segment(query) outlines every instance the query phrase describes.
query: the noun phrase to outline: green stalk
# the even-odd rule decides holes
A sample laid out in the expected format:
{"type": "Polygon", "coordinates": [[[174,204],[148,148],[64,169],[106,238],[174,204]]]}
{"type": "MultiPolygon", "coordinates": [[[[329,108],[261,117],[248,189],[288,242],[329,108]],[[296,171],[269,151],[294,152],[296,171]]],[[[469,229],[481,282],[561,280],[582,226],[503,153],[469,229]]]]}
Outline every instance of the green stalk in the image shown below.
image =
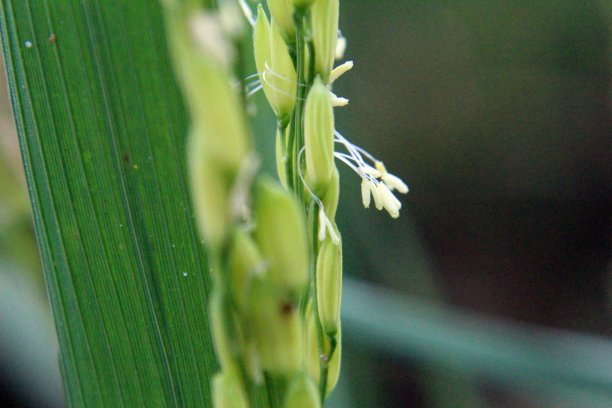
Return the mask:
{"type": "MultiPolygon", "coordinates": [[[[292,119],[292,123],[287,150],[292,157],[291,164],[291,174],[288,174],[288,180],[293,180],[292,189],[304,203],[304,192],[299,183],[299,154],[304,144],[303,123],[304,105],[308,91],[314,78],[314,46],[311,39],[306,40],[306,22],[308,18],[307,14],[297,10],[294,16],[296,27],[296,46],[297,98],[292,119]],[[311,57],[310,64],[306,65],[306,46],[310,50],[311,57]]],[[[318,313],[318,302],[316,290],[316,262],[318,255],[318,218],[316,214],[316,204],[312,202],[307,212],[313,213],[312,260],[312,278],[313,286],[312,290],[315,315],[315,322],[317,333],[318,354],[325,357],[320,360],[320,389],[321,403],[324,403],[327,390],[327,382],[329,370],[329,363],[335,352],[337,341],[335,336],[327,336],[330,343],[330,349],[328,353],[325,352],[325,335],[318,313]]]]}
{"type": "Polygon", "coordinates": [[[307,84],[305,75],[306,67],[304,30],[305,14],[303,11],[297,10],[294,15],[296,27],[296,59],[297,81],[297,89],[296,104],[294,110],[293,117],[292,138],[290,135],[288,150],[293,156],[292,165],[292,172],[293,188],[298,197],[303,201],[303,189],[297,187],[300,186],[299,179],[299,153],[304,144],[303,135],[303,122],[304,104],[308,89],[310,88],[310,84],[307,84]]]}
{"type": "MultiPolygon", "coordinates": [[[[308,205],[304,197],[304,190],[301,186],[299,154],[304,145],[304,108],[305,100],[314,78],[314,46],[311,39],[307,37],[308,12],[297,10],[294,15],[296,30],[296,37],[292,55],[294,56],[297,76],[296,102],[287,135],[287,124],[278,123],[277,127],[281,132],[286,159],[284,168],[286,172],[288,186],[304,204],[308,205]],[[308,65],[306,59],[306,47],[313,56],[308,65]]],[[[322,327],[318,312],[318,302],[316,290],[316,265],[319,249],[317,232],[318,228],[318,218],[316,214],[316,203],[312,200],[304,212],[312,214],[312,229],[313,233],[311,245],[312,249],[311,268],[313,301],[315,313],[315,324],[317,332],[317,343],[319,355],[324,356],[320,361],[320,382],[319,386],[322,404],[324,402],[327,391],[327,382],[329,370],[329,362],[333,356],[337,345],[337,340],[335,336],[328,336],[330,347],[329,353],[325,351],[326,334],[322,327]]],[[[300,303],[300,309],[304,311],[308,298],[306,294],[300,303]]],[[[270,383],[267,377],[265,383],[270,383]]]]}

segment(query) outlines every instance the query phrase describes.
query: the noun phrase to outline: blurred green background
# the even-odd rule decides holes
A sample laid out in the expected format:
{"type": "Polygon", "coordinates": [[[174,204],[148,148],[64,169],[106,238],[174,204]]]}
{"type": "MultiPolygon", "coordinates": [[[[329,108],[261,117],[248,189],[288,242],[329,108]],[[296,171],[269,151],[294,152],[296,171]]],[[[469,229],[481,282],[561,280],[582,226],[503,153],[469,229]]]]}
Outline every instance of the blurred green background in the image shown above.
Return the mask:
{"type": "Polygon", "coordinates": [[[558,327],[610,334],[609,292],[611,167],[611,62],[610,1],[496,1],[470,0],[466,1],[344,1],[342,29],[349,40],[348,58],[356,61],[355,70],[338,82],[338,93],[352,99],[349,109],[339,110],[339,127],[344,134],[385,160],[391,171],[402,176],[412,188],[399,223],[373,212],[359,209],[357,193],[358,180],[348,174],[344,181],[344,217],[341,222],[347,236],[347,253],[366,255],[349,261],[349,272],[422,297],[437,293],[447,302],[504,317],[558,327]]]}
{"type": "MultiPolygon", "coordinates": [[[[358,176],[344,170],[339,225],[344,235],[347,284],[344,297],[343,376],[330,405],[357,407],[612,407],[612,374],[612,269],[610,263],[612,175],[612,75],[612,3],[608,1],[549,0],[377,1],[354,0],[341,2],[341,29],[348,40],[347,59],[355,60],[355,68],[338,82],[334,92],[350,99],[350,106],[338,110],[337,128],[348,138],[385,161],[388,169],[412,186],[398,221],[361,205],[358,176]]],[[[2,80],[0,182],[0,405],[18,407],[63,406],[56,363],[56,345],[48,311],[5,84],[2,80]]],[[[265,122],[268,113],[260,108],[258,121],[265,122]]],[[[270,142],[271,129],[259,133],[270,142]]]]}

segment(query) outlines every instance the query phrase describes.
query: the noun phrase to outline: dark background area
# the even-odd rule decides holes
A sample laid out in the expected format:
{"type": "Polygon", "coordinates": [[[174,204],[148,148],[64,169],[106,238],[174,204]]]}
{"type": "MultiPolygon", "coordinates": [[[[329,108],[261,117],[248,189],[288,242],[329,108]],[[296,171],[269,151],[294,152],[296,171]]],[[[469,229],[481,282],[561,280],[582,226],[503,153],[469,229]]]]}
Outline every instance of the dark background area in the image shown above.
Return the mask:
{"type": "MultiPolygon", "coordinates": [[[[611,37],[612,6],[609,1],[547,0],[381,1],[352,0],[341,2],[341,30],[348,40],[347,59],[355,60],[355,68],[339,80],[333,91],[350,99],[350,106],[338,110],[337,128],[345,136],[383,160],[389,171],[402,177],[413,191],[402,199],[403,206],[399,221],[361,206],[358,176],[343,168],[339,225],[344,234],[345,274],[400,291],[410,297],[452,305],[499,319],[606,336],[612,336],[612,270],[610,266],[612,175],[611,37]]],[[[449,372],[418,360],[374,353],[345,339],[343,380],[349,392],[357,393],[360,407],[557,407],[560,403],[486,378],[468,378],[460,372],[449,372]]],[[[0,223],[5,231],[20,231],[32,238],[27,209],[13,202],[17,189],[25,197],[25,188],[19,179],[8,107],[3,101],[1,135],[5,164],[0,177],[15,182],[2,184],[0,223]]],[[[39,406],[31,388],[20,386],[4,363],[1,384],[14,384],[0,389],[0,402],[15,407],[39,406]]],[[[0,239],[2,257],[37,274],[38,263],[26,260],[37,257],[35,250],[20,251],[11,237],[0,239]]],[[[33,277],[31,286],[41,293],[40,277],[33,277]]]]}
{"type": "MultiPolygon", "coordinates": [[[[336,92],[351,99],[349,107],[340,111],[338,121],[344,135],[384,160],[390,171],[403,177],[411,186],[399,222],[359,208],[358,179],[347,171],[340,225],[350,239],[345,241],[346,253],[360,256],[348,261],[347,272],[416,296],[431,298],[501,318],[605,335],[612,334],[610,299],[611,148],[610,3],[594,1],[466,1],[343,1],[341,28],[349,41],[347,59],[355,59],[355,69],[337,83],[336,92]]],[[[430,406],[423,383],[427,370],[410,361],[383,360],[377,363],[387,395],[395,396],[388,406],[430,406]]],[[[490,385],[483,378],[479,387],[487,406],[542,406],[533,398],[523,398],[510,390],[490,385]]]]}
{"type": "MultiPolygon", "coordinates": [[[[442,298],[452,303],[504,317],[558,327],[610,334],[609,289],[611,178],[610,19],[604,1],[517,1],[504,2],[470,1],[344,2],[342,30],[349,40],[348,58],[356,61],[355,71],[340,80],[336,90],[352,99],[349,109],[339,111],[339,126],[357,143],[384,159],[391,171],[402,176],[412,188],[399,223],[389,221],[384,227],[393,237],[416,235],[436,272],[435,287],[442,298]]],[[[350,204],[358,200],[344,199],[352,218],[343,220],[346,228],[365,229],[372,218],[385,224],[388,220],[370,212],[365,216],[350,204]]],[[[411,271],[388,278],[355,266],[355,273],[394,286],[404,283],[411,271]]],[[[398,254],[413,251],[410,240],[394,239],[398,254]]],[[[363,240],[362,245],[386,247],[388,239],[363,240]]],[[[360,253],[358,242],[348,242],[348,253],[360,253]]],[[[347,196],[355,196],[355,183],[346,182],[347,196]]]]}

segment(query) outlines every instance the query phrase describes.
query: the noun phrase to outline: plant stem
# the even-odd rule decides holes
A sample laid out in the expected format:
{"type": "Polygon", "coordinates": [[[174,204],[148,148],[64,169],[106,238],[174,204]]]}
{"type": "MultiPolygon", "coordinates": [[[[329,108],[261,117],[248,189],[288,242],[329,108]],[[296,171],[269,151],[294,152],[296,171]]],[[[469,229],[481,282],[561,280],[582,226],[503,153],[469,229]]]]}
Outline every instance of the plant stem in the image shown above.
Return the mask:
{"type": "Polygon", "coordinates": [[[303,135],[304,117],[303,119],[304,109],[304,103],[310,84],[307,84],[305,75],[306,67],[306,63],[304,29],[305,15],[303,11],[295,11],[294,17],[296,28],[296,60],[297,80],[296,101],[293,118],[293,138],[289,138],[291,146],[287,147],[293,156],[292,165],[292,170],[293,184],[295,192],[301,201],[303,201],[303,188],[300,187],[299,178],[300,165],[299,160],[299,154],[304,144],[303,135]]]}
{"type": "MultiPolygon", "coordinates": [[[[306,206],[305,211],[312,216],[312,238],[311,277],[315,323],[317,334],[317,347],[320,360],[320,379],[319,386],[321,402],[323,404],[327,391],[327,385],[329,373],[329,362],[333,356],[336,349],[337,341],[336,336],[328,336],[324,331],[318,313],[318,303],[316,287],[316,263],[319,251],[317,205],[314,200],[304,200],[304,190],[301,186],[299,154],[304,145],[304,104],[309,90],[314,79],[314,46],[311,39],[306,37],[308,16],[306,12],[298,10],[293,14],[296,27],[295,55],[295,63],[297,74],[296,102],[292,116],[288,136],[286,132],[286,127],[279,123],[278,127],[282,134],[283,146],[286,158],[285,167],[289,189],[293,190],[301,202],[306,206]],[[310,64],[306,60],[306,46],[311,55],[310,64]],[[329,351],[326,351],[326,340],[329,344],[329,351]]],[[[304,311],[308,296],[306,294],[300,303],[300,309],[304,311]]]]}

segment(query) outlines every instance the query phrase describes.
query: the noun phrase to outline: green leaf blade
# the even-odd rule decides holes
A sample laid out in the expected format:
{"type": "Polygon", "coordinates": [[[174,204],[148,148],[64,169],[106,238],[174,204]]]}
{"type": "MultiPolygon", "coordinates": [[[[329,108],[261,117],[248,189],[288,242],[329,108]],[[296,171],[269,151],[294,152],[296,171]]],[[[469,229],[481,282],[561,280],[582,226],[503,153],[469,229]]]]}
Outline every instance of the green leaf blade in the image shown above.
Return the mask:
{"type": "Polygon", "coordinates": [[[41,251],[60,342],[64,380],[69,403],[73,406],[209,406],[208,379],[216,367],[208,330],[205,301],[209,286],[204,253],[193,223],[184,162],[186,116],[169,65],[158,3],[145,1],[65,2],[47,1],[36,3],[3,1],[2,30],[16,114],[41,251]],[[50,34],[55,34],[55,42],[48,41],[50,34]]]}

